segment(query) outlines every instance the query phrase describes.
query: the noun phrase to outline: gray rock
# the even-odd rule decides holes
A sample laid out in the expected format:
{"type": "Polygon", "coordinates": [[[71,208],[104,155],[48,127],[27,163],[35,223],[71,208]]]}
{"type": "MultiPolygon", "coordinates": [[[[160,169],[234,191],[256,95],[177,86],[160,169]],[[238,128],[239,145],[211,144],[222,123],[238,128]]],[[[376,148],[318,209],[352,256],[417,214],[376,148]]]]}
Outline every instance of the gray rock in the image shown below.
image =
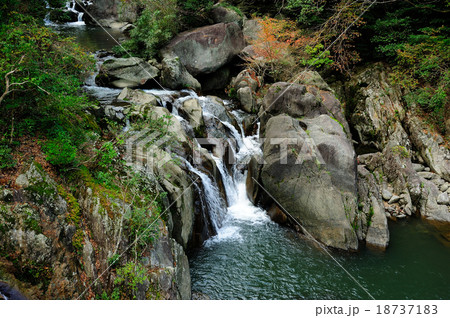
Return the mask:
{"type": "Polygon", "coordinates": [[[236,11],[231,8],[229,8],[219,5],[221,4],[218,4],[214,5],[210,12],[210,14],[214,23],[228,23],[235,22],[239,24],[241,27],[243,24],[243,17],[236,11]]]}
{"type": "Polygon", "coordinates": [[[256,76],[256,74],[251,70],[246,69],[246,70],[241,71],[236,77],[232,79],[231,84],[231,86],[238,90],[245,87],[250,87],[250,88],[252,92],[256,92],[262,85],[262,78],[256,76]]]}
{"type": "Polygon", "coordinates": [[[440,186],[440,191],[442,192],[446,192],[449,188],[449,184],[447,183],[443,184],[440,186]]]}
{"type": "Polygon", "coordinates": [[[184,300],[191,300],[191,279],[189,267],[189,262],[187,257],[181,245],[174,241],[172,241],[172,252],[174,256],[175,264],[176,264],[175,271],[176,282],[179,295],[179,299],[184,300]]]}
{"type": "Polygon", "coordinates": [[[442,137],[438,136],[434,136],[430,133],[428,133],[424,130],[425,126],[419,118],[410,114],[406,118],[406,125],[410,133],[410,138],[415,147],[416,147],[429,167],[440,176],[447,181],[450,181],[450,150],[440,143],[442,137]]]}
{"type": "Polygon", "coordinates": [[[179,108],[180,113],[186,117],[190,124],[193,129],[199,129],[204,126],[203,116],[202,109],[197,99],[189,99],[185,101],[184,101],[183,105],[179,108]]]}
{"type": "Polygon", "coordinates": [[[431,172],[426,172],[426,171],[424,172],[418,172],[418,175],[423,178],[427,180],[431,180],[436,178],[439,177],[435,174],[431,172]]]}
{"type": "Polygon", "coordinates": [[[446,193],[442,193],[438,196],[437,201],[437,203],[441,205],[449,205],[449,195],[446,193]]]}
{"type": "Polygon", "coordinates": [[[330,116],[341,126],[348,138],[350,138],[350,129],[343,113],[340,102],[336,99],[332,92],[320,90],[302,85],[289,83],[280,82],[272,85],[268,91],[264,98],[263,104],[259,111],[261,119],[261,131],[263,134],[265,127],[265,122],[272,116],[280,114],[287,114],[295,118],[313,118],[323,114],[330,116]]]}
{"type": "Polygon", "coordinates": [[[393,195],[389,190],[385,189],[383,189],[382,194],[382,196],[385,201],[389,201],[393,196],[393,195]]]}
{"type": "Polygon", "coordinates": [[[225,24],[223,23],[207,26],[184,32],[176,36],[162,51],[163,55],[168,54],[179,57],[181,62],[193,76],[205,73],[212,73],[229,62],[245,47],[244,37],[238,24],[234,22],[225,24]]]}
{"type": "Polygon", "coordinates": [[[243,26],[243,32],[246,42],[249,43],[257,39],[260,32],[261,32],[262,28],[258,20],[254,19],[250,19],[252,20],[245,20],[243,26]]]}
{"type": "Polygon", "coordinates": [[[313,71],[308,70],[301,72],[298,79],[299,82],[305,85],[313,85],[317,87],[321,90],[328,91],[332,91],[332,90],[320,75],[317,71],[313,71]]]}
{"type": "MultiPolygon", "coordinates": [[[[155,106],[159,105],[158,104],[158,99],[153,95],[140,90],[135,90],[128,88],[124,88],[118,96],[117,99],[120,101],[125,101],[133,104],[142,105],[147,104],[155,106]]],[[[121,110],[116,107],[112,108],[117,112],[119,111],[123,111],[123,107],[121,110]]]]}
{"type": "Polygon", "coordinates": [[[119,88],[130,87],[132,88],[142,86],[148,83],[155,85],[156,83],[150,83],[150,81],[159,76],[159,70],[153,66],[139,58],[131,57],[133,58],[120,58],[107,60],[102,65],[95,81],[100,86],[111,86],[119,88]]]}
{"type": "Polygon", "coordinates": [[[242,87],[244,88],[239,88],[237,92],[237,97],[240,102],[242,109],[248,113],[252,113],[254,109],[255,103],[252,93],[252,91],[250,87],[242,87]]]}
{"type": "Polygon", "coordinates": [[[417,172],[419,172],[424,171],[425,167],[421,164],[419,164],[413,163],[413,169],[417,172]]]}
{"type": "Polygon", "coordinates": [[[187,70],[181,62],[179,57],[173,55],[165,54],[162,61],[161,82],[162,85],[171,89],[181,89],[190,88],[196,90],[201,90],[201,85],[198,80],[193,77],[187,70]]]}
{"type": "MultiPolygon", "coordinates": [[[[438,189],[433,183],[427,180],[422,179],[423,181],[422,197],[420,201],[420,209],[422,217],[429,221],[444,223],[450,223],[450,213],[446,205],[442,205],[438,203],[438,199],[442,193],[438,189]]],[[[444,196],[441,197],[442,201],[441,202],[445,203],[446,199],[448,200],[448,193],[446,198],[444,192],[444,196]]]]}
{"type": "Polygon", "coordinates": [[[393,195],[389,201],[388,200],[388,204],[392,204],[397,203],[402,199],[399,196],[393,195]]]}
{"type": "Polygon", "coordinates": [[[384,210],[383,206],[379,204],[375,197],[371,197],[373,214],[370,221],[370,225],[367,232],[366,241],[366,246],[378,248],[383,250],[386,249],[389,243],[389,233],[387,221],[384,210]]]}
{"type": "Polygon", "coordinates": [[[310,234],[327,245],[347,250],[356,250],[358,246],[357,237],[350,224],[349,220],[356,211],[356,184],[354,152],[350,142],[346,137],[340,125],[327,116],[311,120],[307,123],[311,138],[302,128],[299,121],[285,115],[279,115],[269,119],[265,134],[264,151],[264,159],[266,163],[262,168],[261,179],[264,186],[284,208],[295,218],[299,219],[310,234]],[[285,141],[286,151],[280,151],[281,146],[277,141],[285,141]]]}

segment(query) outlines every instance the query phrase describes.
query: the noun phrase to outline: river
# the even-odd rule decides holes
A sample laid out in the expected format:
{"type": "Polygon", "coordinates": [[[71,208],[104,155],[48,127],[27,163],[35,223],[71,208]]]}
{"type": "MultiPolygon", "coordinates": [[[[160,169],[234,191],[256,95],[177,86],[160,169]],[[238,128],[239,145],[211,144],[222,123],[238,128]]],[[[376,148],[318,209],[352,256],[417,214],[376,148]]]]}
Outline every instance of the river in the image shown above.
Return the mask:
{"type": "MultiPolygon", "coordinates": [[[[230,180],[226,184],[229,206],[223,213],[220,227],[217,235],[207,240],[201,248],[189,252],[193,291],[208,295],[212,299],[366,299],[370,297],[321,249],[313,243],[287,228],[282,227],[270,221],[265,212],[252,204],[247,198],[245,191],[244,175],[240,171],[236,171],[233,176],[226,176],[223,170],[223,178],[230,180]]],[[[353,254],[330,251],[335,258],[350,273],[377,299],[447,299],[450,294],[450,272],[447,267],[450,262],[450,246],[433,229],[419,219],[411,218],[389,223],[391,239],[389,247],[386,252],[377,252],[365,249],[353,254]]],[[[99,49],[109,50],[116,44],[101,28],[78,25],[54,27],[57,31],[74,37],[87,50],[93,52],[99,49]]],[[[97,87],[91,81],[86,88],[95,96],[116,96],[121,91],[97,87]]],[[[246,145],[240,147],[240,151],[258,151],[257,138],[247,137],[239,140],[246,145]]],[[[121,37],[120,33],[107,30],[117,38],[121,37]]]]}

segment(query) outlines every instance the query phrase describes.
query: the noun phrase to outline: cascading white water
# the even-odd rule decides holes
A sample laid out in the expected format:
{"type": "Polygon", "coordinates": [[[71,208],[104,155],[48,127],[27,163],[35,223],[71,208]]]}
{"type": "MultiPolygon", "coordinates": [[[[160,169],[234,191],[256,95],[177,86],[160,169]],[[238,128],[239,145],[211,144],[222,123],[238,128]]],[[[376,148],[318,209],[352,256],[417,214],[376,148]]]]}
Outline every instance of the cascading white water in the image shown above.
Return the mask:
{"type": "Polygon", "coordinates": [[[222,223],[224,218],[224,212],[226,208],[225,203],[221,197],[220,192],[215,183],[204,173],[191,165],[186,159],[183,160],[187,167],[201,179],[203,186],[204,190],[205,198],[210,215],[212,223],[216,232],[222,227],[222,223]]]}

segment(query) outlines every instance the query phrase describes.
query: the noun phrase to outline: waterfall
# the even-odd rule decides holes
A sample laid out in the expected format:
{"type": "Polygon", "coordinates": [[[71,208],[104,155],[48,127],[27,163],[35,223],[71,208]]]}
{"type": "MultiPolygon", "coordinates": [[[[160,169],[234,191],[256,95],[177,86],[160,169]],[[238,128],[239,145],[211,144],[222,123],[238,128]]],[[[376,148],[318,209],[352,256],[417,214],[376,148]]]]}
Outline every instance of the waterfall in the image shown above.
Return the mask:
{"type": "Polygon", "coordinates": [[[226,208],[225,203],[222,198],[216,184],[204,173],[191,165],[186,159],[182,159],[190,171],[191,171],[195,174],[201,179],[204,191],[205,198],[208,209],[212,223],[216,232],[218,232],[222,225],[223,220],[225,215],[224,215],[226,208]]]}

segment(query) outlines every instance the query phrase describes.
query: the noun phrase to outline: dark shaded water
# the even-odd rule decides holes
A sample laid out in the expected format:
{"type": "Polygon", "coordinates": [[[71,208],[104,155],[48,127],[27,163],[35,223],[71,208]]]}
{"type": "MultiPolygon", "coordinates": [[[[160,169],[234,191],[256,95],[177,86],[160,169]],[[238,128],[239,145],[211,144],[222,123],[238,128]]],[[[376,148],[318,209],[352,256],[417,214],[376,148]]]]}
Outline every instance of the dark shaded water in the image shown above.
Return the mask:
{"type": "Polygon", "coordinates": [[[74,25],[52,25],[51,28],[57,32],[65,36],[75,38],[75,41],[79,43],[82,47],[88,51],[93,52],[101,49],[102,50],[110,51],[113,47],[117,45],[117,41],[124,38],[123,34],[120,30],[107,28],[108,29],[104,29],[98,26],[74,25]]]}
{"type": "MultiPolygon", "coordinates": [[[[193,290],[204,293],[214,299],[368,299],[368,295],[359,287],[322,251],[310,242],[299,238],[296,234],[271,222],[235,222],[234,226],[239,228],[240,238],[213,240],[190,257],[193,290]]],[[[364,250],[357,254],[347,255],[332,253],[350,273],[377,299],[448,299],[450,295],[450,272],[448,268],[450,261],[450,248],[433,234],[434,230],[418,220],[413,219],[390,224],[391,236],[391,245],[385,253],[364,250]]]]}

